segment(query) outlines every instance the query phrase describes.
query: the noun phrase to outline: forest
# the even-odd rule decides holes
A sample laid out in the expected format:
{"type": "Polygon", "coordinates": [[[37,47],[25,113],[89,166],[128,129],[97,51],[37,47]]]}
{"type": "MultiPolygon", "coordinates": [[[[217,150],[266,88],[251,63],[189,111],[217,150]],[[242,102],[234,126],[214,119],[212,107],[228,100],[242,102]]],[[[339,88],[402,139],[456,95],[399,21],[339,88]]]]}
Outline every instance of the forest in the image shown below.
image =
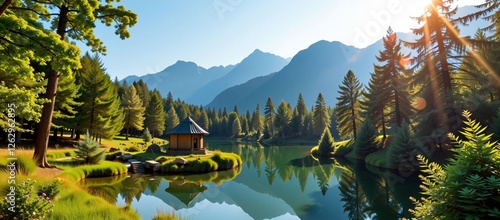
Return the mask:
{"type": "Polygon", "coordinates": [[[144,81],[119,83],[118,79],[111,79],[101,58],[106,52],[106,47],[92,31],[98,21],[115,28],[115,33],[122,39],[131,37],[128,28],[137,23],[137,14],[122,7],[115,7],[111,1],[80,1],[76,3],[6,0],[0,6],[0,138],[6,143],[14,139],[16,144],[28,139],[34,142],[33,158],[39,167],[53,167],[46,160],[49,141],[56,142],[67,132],[76,141],[87,131],[93,140],[111,139],[117,135],[142,137],[144,132],[150,132],[153,137],[166,137],[165,133],[176,126],[185,118],[191,117],[214,138],[277,144],[291,140],[311,140],[319,145],[312,151],[314,155],[343,157],[390,169],[419,169],[428,174],[423,180],[429,199],[420,200],[414,212],[420,218],[444,215],[450,217],[457,213],[480,218],[500,216],[500,202],[500,155],[499,151],[500,127],[500,1],[489,0],[477,7],[475,12],[463,17],[455,17],[456,11],[452,0],[434,0],[421,16],[414,18],[420,25],[412,30],[417,40],[402,42],[389,26],[383,40],[384,48],[376,58],[379,63],[373,64],[373,71],[368,85],[362,85],[352,70],[346,73],[339,87],[335,106],[327,106],[321,92],[310,108],[299,93],[295,105],[284,101],[267,99],[265,106],[256,105],[254,111],[239,112],[237,105],[218,109],[188,104],[169,93],[164,97],[156,90],[150,90],[144,81]],[[474,37],[461,37],[458,25],[465,25],[477,19],[486,19],[491,25],[480,27],[474,37]],[[467,176],[468,185],[458,189],[459,178],[449,180],[444,177],[443,170],[456,172],[458,176],[467,176]],[[83,40],[94,52],[84,54],[71,40],[83,40]],[[445,181],[449,191],[443,192],[433,188],[435,182],[445,181]],[[457,205],[442,205],[436,201],[453,201],[458,198],[457,205]],[[469,203],[463,198],[477,198],[480,203],[469,203]],[[414,52],[408,55],[402,52],[405,47],[414,52]],[[480,184],[473,189],[472,182],[480,184]],[[433,207],[438,207],[439,211],[433,211],[433,207]]]}

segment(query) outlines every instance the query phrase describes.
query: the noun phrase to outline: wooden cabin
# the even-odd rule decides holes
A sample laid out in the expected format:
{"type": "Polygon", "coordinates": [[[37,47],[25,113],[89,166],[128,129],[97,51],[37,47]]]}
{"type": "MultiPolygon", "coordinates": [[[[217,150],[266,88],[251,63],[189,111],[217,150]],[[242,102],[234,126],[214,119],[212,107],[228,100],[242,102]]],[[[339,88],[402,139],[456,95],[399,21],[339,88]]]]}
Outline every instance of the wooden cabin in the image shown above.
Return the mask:
{"type": "Polygon", "coordinates": [[[178,151],[190,151],[190,153],[198,153],[202,154],[205,153],[204,144],[204,135],[210,134],[198,125],[189,116],[178,125],[171,130],[166,133],[169,135],[169,143],[170,145],[169,150],[178,151]]]}

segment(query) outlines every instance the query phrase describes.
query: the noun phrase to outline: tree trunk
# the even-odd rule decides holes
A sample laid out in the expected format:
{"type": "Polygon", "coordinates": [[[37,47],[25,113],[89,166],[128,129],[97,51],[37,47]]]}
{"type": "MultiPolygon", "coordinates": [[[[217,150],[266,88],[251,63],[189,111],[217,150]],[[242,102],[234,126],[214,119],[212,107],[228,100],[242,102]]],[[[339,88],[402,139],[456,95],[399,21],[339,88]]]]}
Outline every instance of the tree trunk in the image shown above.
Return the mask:
{"type": "Polygon", "coordinates": [[[76,132],[74,140],[80,140],[81,137],[80,136],[81,133],[79,129],[76,129],[76,130],[75,134],[76,132]]]}
{"type": "MultiPolygon", "coordinates": [[[[46,92],[45,96],[50,102],[43,105],[42,115],[40,121],[39,132],[37,136],[35,148],[33,158],[36,162],[38,166],[44,168],[48,168],[53,167],[46,161],[46,156],[50,132],[51,125],[55,103],[59,77],[59,72],[51,68],[49,75],[48,76],[48,80],[46,92]]],[[[59,19],[58,24],[57,33],[62,41],[66,40],[65,39],[65,34],[68,21],[68,13],[69,11],[67,6],[63,5],[60,9],[59,19]]]]}
{"type": "Polygon", "coordinates": [[[5,0],[2,4],[1,6],[0,4],[0,15],[1,17],[4,13],[6,11],[13,1],[14,0],[5,0]]]}
{"type": "Polygon", "coordinates": [[[56,70],[51,70],[49,74],[48,82],[46,91],[45,98],[50,100],[50,102],[44,104],[42,112],[42,116],[40,120],[39,126],[33,158],[36,162],[38,166],[44,168],[48,167],[52,167],[46,160],[46,155],[49,139],[51,124],[53,113],[56,96],[59,74],[56,70]]]}
{"type": "Polygon", "coordinates": [[[356,125],[356,121],[355,112],[354,108],[351,108],[351,112],[353,119],[352,118],[353,127],[354,139],[356,139],[357,132],[356,125]]]}
{"type": "Polygon", "coordinates": [[[70,138],[73,139],[75,136],[75,130],[73,127],[71,130],[71,134],[70,138]]]}
{"type": "Polygon", "coordinates": [[[58,136],[57,138],[58,130],[57,128],[54,128],[53,133],[53,139],[54,143],[57,143],[58,141],[58,136]]]}

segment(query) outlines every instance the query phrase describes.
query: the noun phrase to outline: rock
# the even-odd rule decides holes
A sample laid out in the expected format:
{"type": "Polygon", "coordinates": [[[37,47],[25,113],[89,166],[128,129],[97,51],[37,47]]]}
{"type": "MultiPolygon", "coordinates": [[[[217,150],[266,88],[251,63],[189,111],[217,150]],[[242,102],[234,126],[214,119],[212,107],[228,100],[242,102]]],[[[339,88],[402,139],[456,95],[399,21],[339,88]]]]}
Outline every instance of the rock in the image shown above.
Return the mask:
{"type": "Polygon", "coordinates": [[[162,157],[156,161],[160,162],[158,163],[163,163],[169,159],[165,157],[162,157]]]}
{"type": "Polygon", "coordinates": [[[134,157],[130,154],[125,154],[121,156],[121,159],[124,161],[126,161],[133,158],[134,157]]]}
{"type": "Polygon", "coordinates": [[[174,159],[173,163],[176,164],[184,165],[188,163],[188,162],[185,158],[179,157],[178,157],[174,159]]]}
{"type": "Polygon", "coordinates": [[[146,160],[144,165],[146,165],[144,166],[148,169],[152,169],[157,165],[159,165],[159,162],[152,160],[146,160]]]}
{"type": "Polygon", "coordinates": [[[150,145],[147,149],[146,152],[155,153],[161,153],[161,149],[159,145],[155,144],[150,145]]]}
{"type": "Polygon", "coordinates": [[[116,152],[121,151],[121,149],[116,147],[111,147],[109,150],[109,152],[116,152]]]}

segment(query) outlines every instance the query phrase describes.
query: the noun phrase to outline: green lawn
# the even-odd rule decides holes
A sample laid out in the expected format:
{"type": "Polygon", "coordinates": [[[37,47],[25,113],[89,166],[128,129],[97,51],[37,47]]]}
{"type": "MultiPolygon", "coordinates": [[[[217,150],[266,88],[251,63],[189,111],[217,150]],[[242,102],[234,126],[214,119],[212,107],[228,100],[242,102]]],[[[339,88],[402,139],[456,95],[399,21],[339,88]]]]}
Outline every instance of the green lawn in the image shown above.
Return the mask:
{"type": "MultiPolygon", "coordinates": [[[[103,139],[101,143],[103,146],[108,148],[111,147],[117,147],[122,149],[123,150],[135,146],[143,146],[144,142],[142,138],[136,137],[131,137],[127,138],[130,140],[125,140],[125,136],[116,136],[112,139],[103,139]]],[[[168,141],[164,139],[160,138],[154,138],[153,142],[161,146],[168,144],[168,141]]],[[[145,146],[148,146],[152,143],[149,143],[145,146]]]]}

